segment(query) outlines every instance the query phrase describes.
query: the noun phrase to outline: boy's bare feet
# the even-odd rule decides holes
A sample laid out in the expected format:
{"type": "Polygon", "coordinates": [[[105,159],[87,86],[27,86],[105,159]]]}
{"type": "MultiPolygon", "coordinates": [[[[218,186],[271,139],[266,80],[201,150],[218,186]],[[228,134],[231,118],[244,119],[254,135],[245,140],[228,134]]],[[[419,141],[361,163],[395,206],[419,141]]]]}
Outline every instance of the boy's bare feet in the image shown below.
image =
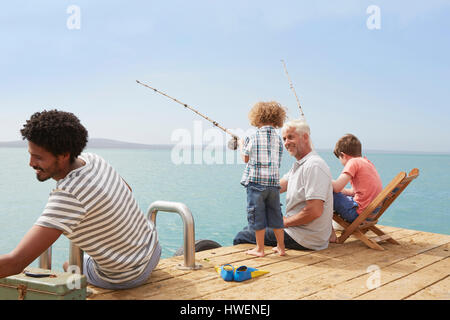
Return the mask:
{"type": "Polygon", "coordinates": [[[272,249],[276,254],[277,252],[280,256],[284,256],[285,254],[285,249],[283,248],[281,248],[277,246],[278,247],[273,247],[272,249]]]}
{"type": "Polygon", "coordinates": [[[264,249],[261,251],[258,250],[258,248],[254,248],[254,249],[249,250],[245,253],[251,255],[253,255],[259,257],[263,257],[265,256],[264,249]]]}
{"type": "Polygon", "coordinates": [[[281,256],[284,256],[285,254],[284,235],[284,230],[282,229],[273,229],[277,242],[277,246],[272,249],[275,252],[279,252],[277,253],[281,256]]]}

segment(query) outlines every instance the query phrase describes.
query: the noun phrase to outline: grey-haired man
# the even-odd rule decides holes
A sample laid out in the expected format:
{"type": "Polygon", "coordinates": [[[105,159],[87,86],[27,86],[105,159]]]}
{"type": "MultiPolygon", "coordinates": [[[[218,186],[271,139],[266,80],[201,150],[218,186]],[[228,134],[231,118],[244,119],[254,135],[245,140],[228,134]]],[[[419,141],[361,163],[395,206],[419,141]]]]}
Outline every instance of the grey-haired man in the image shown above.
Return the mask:
{"type": "MultiPolygon", "coordinates": [[[[282,135],[285,147],[296,160],[289,172],[280,179],[280,193],[286,192],[286,214],[283,219],[284,223],[285,241],[286,248],[301,250],[321,250],[327,248],[331,232],[333,208],[332,183],[332,177],[328,166],[322,158],[313,150],[310,135],[310,128],[304,120],[290,120],[282,127],[282,135]]],[[[255,233],[245,228],[234,237],[233,244],[248,243],[255,243],[255,233]]],[[[276,245],[276,240],[272,230],[268,229],[265,235],[265,245],[270,246],[276,245]]]]}

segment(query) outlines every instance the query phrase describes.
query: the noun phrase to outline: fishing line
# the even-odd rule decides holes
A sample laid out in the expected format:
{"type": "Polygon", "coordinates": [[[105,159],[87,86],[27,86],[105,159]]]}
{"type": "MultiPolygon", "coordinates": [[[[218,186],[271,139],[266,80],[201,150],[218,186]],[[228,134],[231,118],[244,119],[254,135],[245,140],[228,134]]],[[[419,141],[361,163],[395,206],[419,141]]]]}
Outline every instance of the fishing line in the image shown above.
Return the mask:
{"type": "Polygon", "coordinates": [[[305,118],[301,105],[295,90],[289,75],[287,69],[286,65],[284,60],[282,59],[281,61],[283,65],[284,69],[285,72],[288,78],[289,84],[290,84],[290,88],[293,92],[297,101],[300,112],[302,117],[305,118]]]}
{"type": "Polygon", "coordinates": [[[153,90],[155,92],[165,96],[170,99],[182,105],[186,108],[201,116],[202,117],[213,124],[215,126],[232,136],[232,138],[228,143],[228,147],[233,150],[236,150],[238,145],[237,140],[238,142],[239,137],[234,134],[227,129],[222,126],[217,122],[211,119],[205,115],[201,113],[194,108],[185,103],[182,102],[170,96],[165,93],[158,90],[152,87],[137,80],[136,81],[137,83],[148,88],[153,90]]]}

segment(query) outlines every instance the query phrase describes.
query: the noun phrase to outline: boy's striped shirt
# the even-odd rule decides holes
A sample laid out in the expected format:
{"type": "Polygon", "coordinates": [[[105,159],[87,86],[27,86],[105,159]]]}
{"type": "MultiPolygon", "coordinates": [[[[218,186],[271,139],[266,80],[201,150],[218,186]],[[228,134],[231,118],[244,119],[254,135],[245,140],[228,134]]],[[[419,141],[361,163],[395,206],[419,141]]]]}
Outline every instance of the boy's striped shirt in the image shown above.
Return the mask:
{"type": "Polygon", "coordinates": [[[127,185],[117,172],[103,159],[97,155],[89,153],[84,153],[78,157],[87,163],[80,168],[72,171],[63,179],[59,180],[56,185],[56,189],[51,192],[48,202],[42,214],[35,224],[42,226],[59,229],[75,244],[92,257],[95,262],[96,271],[101,279],[113,283],[120,283],[135,279],[143,272],[158,242],[158,236],[154,225],[143,214],[127,185]]]}

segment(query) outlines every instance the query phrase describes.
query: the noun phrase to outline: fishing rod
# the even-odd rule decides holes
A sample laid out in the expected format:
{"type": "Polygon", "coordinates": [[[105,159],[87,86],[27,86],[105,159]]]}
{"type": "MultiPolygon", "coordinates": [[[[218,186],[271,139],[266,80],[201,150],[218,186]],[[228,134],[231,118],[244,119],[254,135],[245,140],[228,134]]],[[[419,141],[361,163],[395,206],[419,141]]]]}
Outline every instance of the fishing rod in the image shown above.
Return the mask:
{"type": "Polygon", "coordinates": [[[232,141],[231,139],[228,143],[228,147],[233,150],[236,150],[238,145],[237,140],[238,142],[239,137],[234,134],[227,129],[223,127],[217,122],[204,115],[192,107],[170,96],[165,93],[158,90],[152,87],[137,80],[136,81],[137,83],[150,89],[160,94],[165,96],[170,99],[180,104],[199,115],[205,119],[210,122],[215,126],[232,136],[232,141]]]}
{"type": "Polygon", "coordinates": [[[282,58],[281,61],[283,63],[284,69],[289,81],[290,87],[290,88],[293,92],[297,101],[299,109],[300,109],[301,116],[304,118],[304,114],[299,100],[293,85],[289,75],[287,69],[285,62],[282,58]]]}

